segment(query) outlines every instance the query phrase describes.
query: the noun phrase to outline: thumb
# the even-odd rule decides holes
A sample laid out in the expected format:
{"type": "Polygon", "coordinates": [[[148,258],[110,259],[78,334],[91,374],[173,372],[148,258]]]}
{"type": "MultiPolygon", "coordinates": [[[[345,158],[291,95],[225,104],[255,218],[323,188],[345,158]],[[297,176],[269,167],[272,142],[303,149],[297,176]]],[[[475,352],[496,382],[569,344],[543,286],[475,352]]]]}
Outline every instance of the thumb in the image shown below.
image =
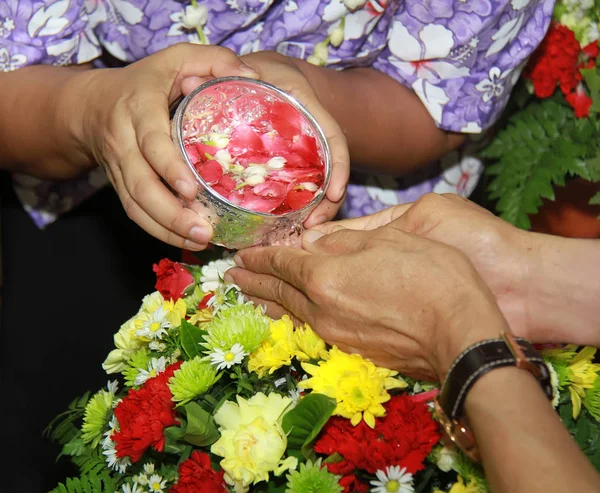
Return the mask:
{"type": "Polygon", "coordinates": [[[321,230],[307,230],[304,234],[302,240],[303,249],[315,254],[340,254],[356,252],[362,250],[371,234],[371,232],[360,231],[347,229],[341,226],[335,226],[335,230],[328,234],[324,234],[321,230]]]}

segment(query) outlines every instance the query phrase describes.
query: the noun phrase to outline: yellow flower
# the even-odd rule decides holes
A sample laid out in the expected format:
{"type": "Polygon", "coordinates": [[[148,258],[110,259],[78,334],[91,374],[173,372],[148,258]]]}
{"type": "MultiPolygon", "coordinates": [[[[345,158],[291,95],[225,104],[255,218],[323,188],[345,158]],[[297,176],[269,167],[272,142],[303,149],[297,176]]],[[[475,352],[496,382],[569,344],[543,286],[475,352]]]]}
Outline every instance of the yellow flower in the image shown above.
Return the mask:
{"type": "Polygon", "coordinates": [[[181,320],[186,316],[187,308],[184,300],[180,298],[175,302],[172,300],[164,301],[162,306],[167,313],[166,317],[169,322],[174,327],[179,327],[181,324],[181,320]]]}
{"type": "Polygon", "coordinates": [[[592,388],[600,370],[600,365],[592,363],[592,361],[596,352],[596,348],[587,346],[579,351],[568,367],[569,378],[570,382],[569,387],[573,408],[573,418],[576,419],[580,415],[582,400],[585,396],[585,390],[592,388]]]}
{"type": "Polygon", "coordinates": [[[385,408],[381,405],[390,399],[387,389],[407,387],[407,383],[395,378],[397,372],[377,367],[371,362],[356,354],[349,355],[341,351],[334,346],[329,352],[329,359],[325,361],[320,361],[318,365],[302,363],[302,367],[313,377],[299,383],[299,387],[311,389],[315,392],[323,394],[336,399],[338,405],[333,413],[351,420],[352,425],[356,426],[362,419],[373,429],[375,425],[375,417],[381,417],[385,415],[385,408]]]}
{"type": "Polygon", "coordinates": [[[225,479],[227,483],[234,486],[236,492],[246,492],[250,485],[263,481],[268,481],[269,473],[273,471],[277,475],[297,467],[297,459],[292,457],[282,460],[287,444],[287,437],[281,426],[282,415],[292,402],[290,398],[273,393],[267,396],[260,392],[247,400],[237,395],[237,404],[227,400],[213,416],[220,428],[221,438],[211,446],[211,452],[224,458],[220,463],[225,473],[225,479]]]}
{"type": "Polygon", "coordinates": [[[297,348],[295,355],[300,361],[304,361],[322,359],[326,359],[328,355],[327,354],[325,341],[314,332],[308,324],[305,324],[304,327],[296,327],[294,334],[294,338],[297,348]]]}
{"type": "Polygon", "coordinates": [[[468,484],[465,484],[463,478],[459,476],[457,481],[451,488],[448,493],[480,493],[480,489],[473,477],[468,484]]]}
{"type": "Polygon", "coordinates": [[[209,322],[213,317],[212,311],[209,309],[203,309],[205,310],[198,311],[189,318],[188,322],[193,325],[199,325],[200,323],[209,322]]]}
{"type": "Polygon", "coordinates": [[[270,322],[270,336],[262,342],[258,349],[249,356],[248,363],[249,370],[257,373],[260,378],[272,373],[283,366],[289,366],[297,350],[293,324],[290,318],[286,314],[279,320],[270,322]]]}
{"type": "Polygon", "coordinates": [[[122,371],[128,367],[127,362],[134,353],[146,345],[144,341],[136,336],[136,332],[141,328],[141,321],[137,314],[122,325],[118,332],[114,336],[115,349],[111,351],[103,364],[103,368],[108,374],[115,373],[122,371]]]}

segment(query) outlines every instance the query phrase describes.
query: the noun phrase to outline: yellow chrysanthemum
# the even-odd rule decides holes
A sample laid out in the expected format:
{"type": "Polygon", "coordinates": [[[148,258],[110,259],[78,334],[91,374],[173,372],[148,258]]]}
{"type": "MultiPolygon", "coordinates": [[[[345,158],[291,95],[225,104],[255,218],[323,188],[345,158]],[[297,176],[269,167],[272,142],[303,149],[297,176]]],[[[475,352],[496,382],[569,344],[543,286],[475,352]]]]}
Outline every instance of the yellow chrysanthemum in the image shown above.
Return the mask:
{"type": "MultiPolygon", "coordinates": [[[[448,493],[480,493],[480,488],[473,478],[468,484],[465,484],[463,478],[459,476],[457,482],[453,484],[448,493]]],[[[434,493],[444,493],[440,490],[435,490],[434,493]]]]}
{"type": "Polygon", "coordinates": [[[193,325],[199,325],[199,324],[211,321],[213,317],[213,312],[209,309],[204,309],[197,312],[191,316],[188,322],[193,325]]]}
{"type": "Polygon", "coordinates": [[[573,418],[577,419],[581,410],[582,400],[585,396],[585,390],[592,388],[600,370],[600,365],[592,363],[592,361],[596,352],[596,348],[587,346],[579,351],[568,367],[569,377],[570,382],[569,386],[569,390],[573,406],[573,418]]]}
{"type": "Polygon", "coordinates": [[[327,358],[327,354],[325,341],[315,333],[309,325],[305,323],[304,327],[296,327],[294,334],[294,338],[297,348],[295,356],[301,361],[315,360],[327,358]]]}
{"type": "Polygon", "coordinates": [[[272,373],[283,366],[289,366],[296,352],[297,348],[296,341],[294,335],[294,327],[290,318],[285,314],[280,320],[270,321],[270,332],[269,337],[262,342],[258,349],[249,356],[248,363],[249,370],[257,373],[260,378],[272,373]]]}
{"type": "Polygon", "coordinates": [[[371,361],[367,360],[356,354],[349,355],[341,351],[334,346],[330,351],[327,361],[320,361],[318,365],[302,363],[302,368],[313,377],[299,383],[299,387],[312,390],[336,399],[337,405],[334,414],[350,419],[354,427],[363,419],[372,429],[375,425],[375,417],[381,417],[385,415],[385,410],[382,404],[390,400],[389,389],[406,387],[407,383],[395,378],[397,372],[375,366],[371,361]]]}

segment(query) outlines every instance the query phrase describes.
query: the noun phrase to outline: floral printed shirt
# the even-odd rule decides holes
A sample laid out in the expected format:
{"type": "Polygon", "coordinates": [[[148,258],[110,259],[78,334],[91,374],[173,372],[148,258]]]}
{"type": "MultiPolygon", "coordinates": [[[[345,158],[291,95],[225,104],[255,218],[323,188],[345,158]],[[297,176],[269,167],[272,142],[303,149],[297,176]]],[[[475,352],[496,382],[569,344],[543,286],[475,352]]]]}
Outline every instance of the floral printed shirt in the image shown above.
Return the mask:
{"type": "MultiPolygon", "coordinates": [[[[527,58],[542,40],[551,19],[554,0],[198,0],[198,7],[180,0],[0,0],[0,71],[10,71],[34,64],[69,65],[99,60],[106,53],[125,64],[145,57],[174,43],[206,41],[228,47],[241,55],[260,50],[271,50],[336,69],[363,66],[372,67],[390,76],[416,93],[440,128],[451,131],[478,134],[494,123],[503,109],[527,58]]],[[[363,176],[349,187],[345,213],[354,216],[376,211],[388,206],[414,199],[429,191],[469,194],[481,173],[481,163],[465,154],[458,154],[404,179],[363,176]]],[[[85,177],[65,183],[44,182],[30,177],[15,176],[15,185],[20,198],[38,225],[42,227],[75,206],[108,181],[101,170],[94,170],[85,177]]]]}

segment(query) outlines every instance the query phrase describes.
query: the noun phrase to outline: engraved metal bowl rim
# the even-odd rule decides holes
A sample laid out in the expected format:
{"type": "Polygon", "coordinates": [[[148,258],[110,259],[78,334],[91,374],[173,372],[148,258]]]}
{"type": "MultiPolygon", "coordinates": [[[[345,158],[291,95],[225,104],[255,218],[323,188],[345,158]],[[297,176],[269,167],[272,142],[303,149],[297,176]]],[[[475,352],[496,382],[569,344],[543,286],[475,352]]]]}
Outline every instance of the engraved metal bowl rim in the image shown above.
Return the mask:
{"type": "Polygon", "coordinates": [[[237,76],[227,76],[213,79],[200,85],[184,98],[178,106],[174,116],[176,129],[177,143],[187,165],[204,188],[212,197],[225,203],[232,208],[242,212],[269,218],[284,218],[298,214],[313,207],[319,201],[326,192],[330,179],[332,163],[330,148],[323,130],[312,114],[294,97],[273,85],[261,80],[237,76]],[[266,213],[244,208],[235,204],[213,190],[211,186],[206,183],[197,171],[188,156],[183,143],[182,127],[184,114],[187,107],[197,94],[212,86],[236,81],[258,86],[270,90],[290,104],[306,118],[311,125],[322,145],[325,156],[325,175],[323,184],[318,192],[309,203],[300,209],[294,210],[281,214],[266,213]]]}

